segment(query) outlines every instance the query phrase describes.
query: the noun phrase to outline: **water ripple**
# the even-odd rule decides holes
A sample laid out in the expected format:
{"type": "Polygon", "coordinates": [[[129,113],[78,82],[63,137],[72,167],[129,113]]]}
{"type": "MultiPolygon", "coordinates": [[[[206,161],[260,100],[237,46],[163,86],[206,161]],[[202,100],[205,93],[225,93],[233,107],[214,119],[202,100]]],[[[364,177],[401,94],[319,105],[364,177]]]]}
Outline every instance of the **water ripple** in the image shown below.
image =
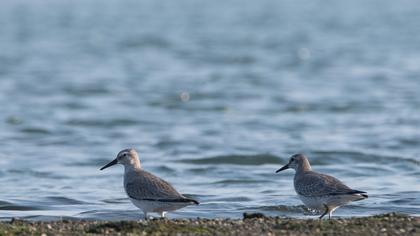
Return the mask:
{"type": "Polygon", "coordinates": [[[280,158],[276,156],[269,154],[257,154],[255,155],[224,155],[205,158],[197,159],[182,159],[177,161],[179,162],[193,164],[206,164],[221,165],[225,164],[240,165],[253,165],[276,164],[281,164],[282,162],[280,158]]]}

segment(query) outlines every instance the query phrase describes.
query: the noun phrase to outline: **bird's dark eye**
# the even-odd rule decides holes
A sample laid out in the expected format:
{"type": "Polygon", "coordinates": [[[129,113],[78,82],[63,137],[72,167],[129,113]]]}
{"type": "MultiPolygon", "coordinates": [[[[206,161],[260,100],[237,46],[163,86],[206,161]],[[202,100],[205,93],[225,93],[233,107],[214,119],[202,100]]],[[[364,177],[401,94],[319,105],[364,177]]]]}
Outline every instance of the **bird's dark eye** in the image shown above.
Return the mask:
{"type": "Polygon", "coordinates": [[[123,155],[124,157],[128,155],[126,154],[125,152],[123,155]]]}

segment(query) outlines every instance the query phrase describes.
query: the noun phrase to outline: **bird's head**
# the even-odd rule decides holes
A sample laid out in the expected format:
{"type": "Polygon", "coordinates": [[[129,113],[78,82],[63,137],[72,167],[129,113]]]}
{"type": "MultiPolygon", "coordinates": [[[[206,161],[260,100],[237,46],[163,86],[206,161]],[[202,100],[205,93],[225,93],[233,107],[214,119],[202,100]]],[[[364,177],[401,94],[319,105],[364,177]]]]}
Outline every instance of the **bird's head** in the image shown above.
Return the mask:
{"type": "Polygon", "coordinates": [[[294,155],[290,157],[288,164],[277,170],[276,173],[291,168],[295,170],[295,171],[302,170],[310,170],[311,168],[307,157],[303,154],[294,154],[294,155]]]}
{"type": "Polygon", "coordinates": [[[135,149],[131,148],[129,149],[125,149],[119,152],[116,158],[112,161],[101,168],[100,170],[102,170],[114,165],[119,164],[121,164],[125,166],[126,167],[141,168],[139,159],[138,154],[135,149]]]}

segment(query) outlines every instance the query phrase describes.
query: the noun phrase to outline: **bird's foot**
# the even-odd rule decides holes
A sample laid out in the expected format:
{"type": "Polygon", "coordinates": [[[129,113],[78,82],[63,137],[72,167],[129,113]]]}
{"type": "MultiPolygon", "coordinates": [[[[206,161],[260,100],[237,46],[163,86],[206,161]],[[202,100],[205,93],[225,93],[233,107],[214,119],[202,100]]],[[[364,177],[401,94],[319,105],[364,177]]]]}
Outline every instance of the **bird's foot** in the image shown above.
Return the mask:
{"type": "MultiPolygon", "coordinates": [[[[321,219],[328,213],[329,213],[329,210],[328,206],[325,204],[324,203],[325,210],[323,214],[318,218],[321,219]]],[[[329,219],[331,219],[331,215],[329,214],[329,219]]]]}

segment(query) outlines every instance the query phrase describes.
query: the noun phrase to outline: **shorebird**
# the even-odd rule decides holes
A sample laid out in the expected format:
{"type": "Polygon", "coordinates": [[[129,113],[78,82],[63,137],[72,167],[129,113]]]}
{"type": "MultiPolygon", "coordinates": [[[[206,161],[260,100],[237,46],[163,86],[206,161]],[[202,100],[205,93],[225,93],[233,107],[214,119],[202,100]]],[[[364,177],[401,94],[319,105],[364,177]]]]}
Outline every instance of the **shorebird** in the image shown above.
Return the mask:
{"type": "Polygon", "coordinates": [[[166,212],[173,211],[191,205],[197,205],[200,203],[194,199],[186,198],[175,190],[168,182],[142,169],[138,155],[135,149],[125,149],[120,151],[115,159],[101,168],[101,170],[117,164],[121,164],[125,167],[124,178],[124,187],[125,191],[132,203],[143,211],[145,219],[147,219],[147,212],[155,212],[160,213],[161,217],[165,217],[166,212]]]}
{"type": "Polygon", "coordinates": [[[334,211],[338,208],[353,201],[359,201],[368,198],[367,192],[352,189],[344,184],[339,180],[331,176],[312,171],[308,158],[302,154],[296,154],[291,156],[288,164],[277,170],[276,173],[291,168],[295,170],[294,183],[294,189],[301,200],[308,208],[318,210],[324,210],[323,214],[318,218],[322,219],[327,213],[330,220],[334,211]]]}

